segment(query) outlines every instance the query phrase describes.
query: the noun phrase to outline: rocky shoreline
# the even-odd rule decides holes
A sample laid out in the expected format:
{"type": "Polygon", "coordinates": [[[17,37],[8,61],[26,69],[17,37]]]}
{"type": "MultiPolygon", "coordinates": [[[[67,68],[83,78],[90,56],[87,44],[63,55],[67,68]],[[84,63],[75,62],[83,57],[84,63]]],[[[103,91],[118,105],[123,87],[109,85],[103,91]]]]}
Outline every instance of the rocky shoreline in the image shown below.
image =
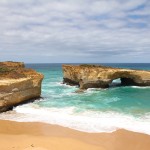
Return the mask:
{"type": "Polygon", "coordinates": [[[150,86],[150,71],[138,70],[128,69],[114,68],[105,66],[89,65],[63,65],[62,67],[64,76],[63,81],[63,83],[71,85],[78,85],[80,89],[97,88],[109,88],[109,87],[113,80],[118,79],[120,78],[121,82],[121,85],[128,86],[132,86],[130,85],[137,86],[150,86]]]}
{"type": "MultiPolygon", "coordinates": [[[[121,85],[126,86],[134,85],[135,86],[150,86],[150,71],[138,70],[128,69],[114,68],[105,66],[87,65],[62,65],[63,75],[63,83],[70,85],[78,85],[80,89],[79,92],[80,92],[89,88],[109,88],[110,84],[116,79],[120,78],[121,82],[121,85]]],[[[39,98],[41,94],[41,87],[42,81],[44,77],[41,73],[39,73],[32,69],[26,69],[24,63],[18,62],[0,62],[0,112],[3,112],[12,109],[13,107],[26,102],[34,100],[39,98]]]]}
{"type": "Polygon", "coordinates": [[[3,112],[12,109],[13,107],[31,100],[39,98],[41,94],[41,87],[42,81],[44,77],[43,75],[39,73],[32,69],[26,69],[24,63],[16,62],[0,62],[0,112],[3,112]]]}

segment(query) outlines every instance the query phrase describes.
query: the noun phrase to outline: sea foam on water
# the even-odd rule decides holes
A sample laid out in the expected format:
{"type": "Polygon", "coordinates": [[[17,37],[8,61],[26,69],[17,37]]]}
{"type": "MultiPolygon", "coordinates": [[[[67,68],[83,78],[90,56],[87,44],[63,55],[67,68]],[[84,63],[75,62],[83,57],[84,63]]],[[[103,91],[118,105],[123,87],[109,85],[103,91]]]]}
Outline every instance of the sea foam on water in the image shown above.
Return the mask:
{"type": "Polygon", "coordinates": [[[7,112],[0,115],[0,119],[11,120],[21,122],[40,122],[59,125],[77,130],[85,132],[95,133],[104,132],[112,132],[118,129],[124,129],[137,132],[149,134],[150,136],[150,114],[146,114],[148,115],[140,118],[136,118],[132,116],[118,113],[110,111],[111,112],[96,112],[92,111],[82,112],[76,112],[74,107],[66,108],[42,108],[35,104],[27,104],[20,106],[16,107],[13,111],[7,112]]]}

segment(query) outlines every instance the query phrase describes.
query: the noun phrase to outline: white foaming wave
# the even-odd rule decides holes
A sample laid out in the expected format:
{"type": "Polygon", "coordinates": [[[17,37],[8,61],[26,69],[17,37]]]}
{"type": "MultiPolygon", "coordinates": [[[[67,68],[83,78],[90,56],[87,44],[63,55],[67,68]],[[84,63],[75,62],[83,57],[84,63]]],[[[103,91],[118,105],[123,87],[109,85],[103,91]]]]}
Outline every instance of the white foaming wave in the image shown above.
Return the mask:
{"type": "Polygon", "coordinates": [[[99,88],[90,88],[85,91],[93,92],[91,91],[98,91],[105,90],[107,89],[99,88]]]}
{"type": "Polygon", "coordinates": [[[110,99],[106,98],[108,99],[104,99],[104,103],[107,103],[105,104],[110,103],[116,102],[121,100],[117,97],[114,97],[110,99]]]}
{"type": "Polygon", "coordinates": [[[91,88],[87,89],[84,93],[85,94],[91,94],[98,93],[102,90],[106,90],[105,89],[97,88],[91,88]]]}
{"type": "Polygon", "coordinates": [[[122,81],[119,79],[115,79],[117,80],[113,80],[113,83],[120,83],[122,81]]]}
{"type": "Polygon", "coordinates": [[[63,82],[56,82],[56,85],[67,88],[76,89],[78,89],[78,86],[75,85],[73,86],[66,84],[61,83],[63,82]]]}
{"type": "Polygon", "coordinates": [[[143,86],[145,87],[139,86],[131,86],[132,88],[145,89],[149,89],[150,87],[150,86],[145,86],[147,87],[143,86]]]}
{"type": "Polygon", "coordinates": [[[61,82],[56,82],[57,85],[70,88],[71,86],[70,85],[64,84],[61,82]]]}
{"type": "Polygon", "coordinates": [[[38,106],[38,105],[31,103],[33,104],[28,104],[16,107],[13,111],[11,111],[4,113],[0,114],[0,119],[17,121],[20,122],[42,122],[51,124],[55,124],[81,131],[94,133],[103,132],[112,132],[116,130],[121,128],[137,132],[145,133],[150,135],[150,113],[147,113],[146,116],[141,117],[143,118],[136,118],[132,116],[127,115],[114,112],[101,112],[91,111],[81,112],[77,113],[75,107],[63,108],[44,108],[38,106]]]}
{"type": "Polygon", "coordinates": [[[66,92],[66,94],[62,94],[64,93],[56,95],[51,95],[51,97],[56,98],[63,98],[65,96],[70,96],[68,97],[73,96],[78,94],[74,92],[69,92],[71,93],[67,92],[69,93],[66,92]]]}

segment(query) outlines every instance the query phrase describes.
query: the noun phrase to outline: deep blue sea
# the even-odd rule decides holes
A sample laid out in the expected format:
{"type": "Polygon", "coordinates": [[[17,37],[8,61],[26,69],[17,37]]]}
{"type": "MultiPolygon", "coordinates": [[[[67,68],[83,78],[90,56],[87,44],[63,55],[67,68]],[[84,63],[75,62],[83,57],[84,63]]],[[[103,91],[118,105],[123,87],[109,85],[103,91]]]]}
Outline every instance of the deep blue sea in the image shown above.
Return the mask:
{"type": "MultiPolygon", "coordinates": [[[[51,124],[55,124],[67,127],[86,132],[111,132],[117,129],[121,128],[133,131],[150,134],[150,87],[140,87],[134,86],[118,87],[114,87],[107,89],[89,89],[83,93],[75,93],[78,87],[62,84],[63,78],[61,64],[26,64],[26,67],[35,69],[39,72],[43,73],[45,77],[43,81],[42,88],[42,98],[32,103],[30,103],[20,106],[16,107],[13,111],[6,112],[0,115],[0,119],[14,120],[23,122],[30,121],[43,122],[51,124]]],[[[111,64],[101,64],[114,67],[127,68],[147,70],[150,70],[150,64],[122,64],[115,63],[111,64]]],[[[119,82],[119,80],[115,80],[114,82],[119,82]]]]}

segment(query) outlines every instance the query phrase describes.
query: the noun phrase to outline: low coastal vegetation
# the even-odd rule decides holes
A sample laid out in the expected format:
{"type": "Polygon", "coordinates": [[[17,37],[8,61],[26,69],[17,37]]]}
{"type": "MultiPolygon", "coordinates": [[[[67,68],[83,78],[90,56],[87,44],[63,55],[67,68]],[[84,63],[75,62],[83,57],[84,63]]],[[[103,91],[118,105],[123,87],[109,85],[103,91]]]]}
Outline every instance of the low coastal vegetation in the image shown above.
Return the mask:
{"type": "Polygon", "coordinates": [[[3,73],[12,71],[13,70],[6,67],[0,67],[0,73],[3,73]]]}
{"type": "Polygon", "coordinates": [[[83,67],[90,67],[88,68],[92,67],[96,67],[107,68],[113,68],[109,66],[98,65],[94,64],[82,64],[78,66],[83,67]]]}
{"type": "Polygon", "coordinates": [[[3,78],[8,78],[17,79],[25,77],[25,74],[21,73],[22,72],[18,70],[20,69],[9,68],[9,67],[0,66],[0,77],[3,78]]]}

